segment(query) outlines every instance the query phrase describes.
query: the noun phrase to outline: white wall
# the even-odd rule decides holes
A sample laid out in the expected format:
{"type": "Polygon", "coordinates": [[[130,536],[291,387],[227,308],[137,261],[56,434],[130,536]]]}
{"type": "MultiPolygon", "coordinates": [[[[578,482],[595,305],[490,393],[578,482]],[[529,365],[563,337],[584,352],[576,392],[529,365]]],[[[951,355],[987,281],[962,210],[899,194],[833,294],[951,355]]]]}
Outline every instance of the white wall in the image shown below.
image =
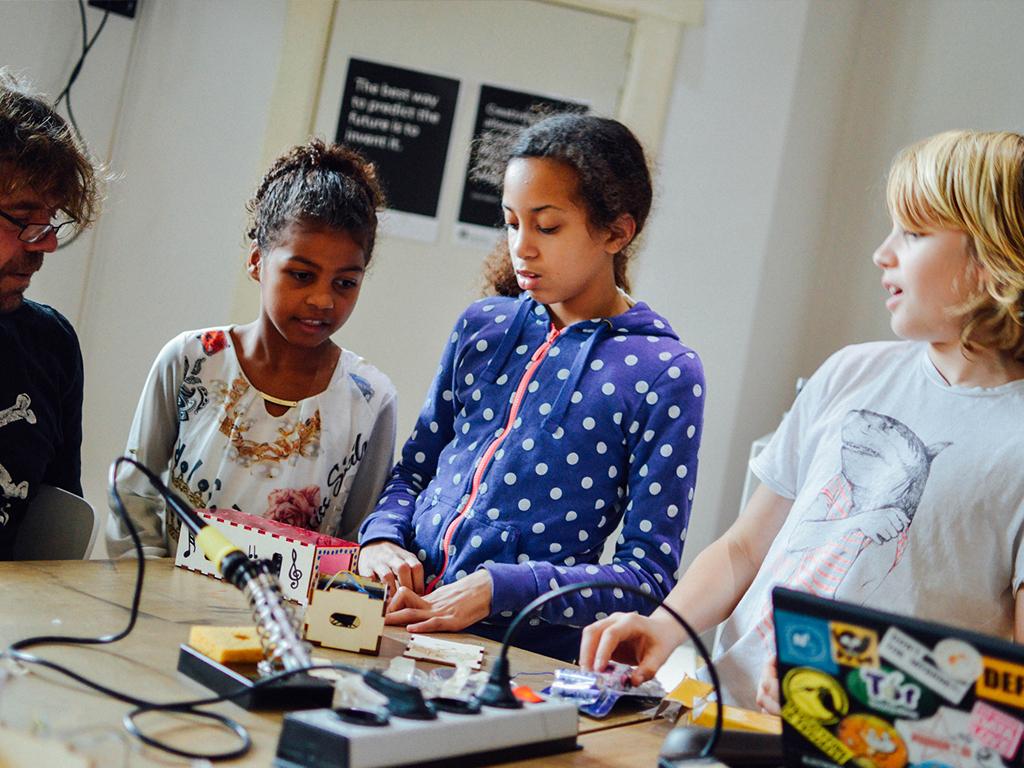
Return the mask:
{"type": "Polygon", "coordinates": [[[276,74],[285,6],[274,0],[140,2],[138,39],[111,165],[125,176],[110,188],[110,212],[98,228],[86,308],[79,326],[86,366],[83,466],[83,486],[90,501],[105,505],[106,466],[121,453],[141,386],[156,353],[171,336],[184,330],[226,322],[235,272],[240,271],[246,201],[259,177],[259,158],[266,126],[269,85],[276,74]]]}
{"type": "MultiPolygon", "coordinates": [[[[278,0],[150,0],[141,3],[134,22],[112,15],[75,87],[74,108],[88,140],[99,156],[109,156],[110,167],[121,177],[110,185],[105,213],[92,236],[72,246],[85,254],[55,253],[34,281],[29,297],[55,305],[75,321],[82,344],[86,373],[82,486],[96,508],[106,509],[105,474],[111,460],[121,453],[141,386],[156,353],[171,336],[183,330],[227,321],[236,270],[240,271],[246,201],[260,174],[259,159],[266,127],[271,85],[277,72],[286,5],[278,0]],[[90,258],[87,275],[73,256],[90,258]],[[132,35],[138,36],[130,57],[132,35]]],[[[56,95],[77,57],[79,33],[77,2],[17,0],[1,3],[0,47],[4,62],[23,71],[40,86],[56,95]]],[[[102,14],[89,10],[90,31],[102,14]]]]}
{"type": "MultiPolygon", "coordinates": [[[[481,83],[584,102],[599,114],[614,114],[626,71],[631,25],[625,21],[546,4],[517,1],[450,0],[437,8],[428,3],[381,3],[374,0],[348,0],[338,8],[315,127],[319,134],[334,138],[349,57],[381,61],[459,79],[460,86],[437,214],[440,233],[437,242],[424,243],[381,233],[357,310],[336,336],[337,342],[358,352],[389,374],[399,393],[398,439],[403,442],[412,431],[445,342],[459,313],[482,293],[481,263],[498,239],[497,229],[485,245],[455,243],[454,234],[481,83]],[[556,49],[569,25],[585,26],[592,46],[585,52],[569,46],[556,49]],[[531,35],[553,49],[543,59],[523,50],[522,40],[531,35]],[[466,43],[457,46],[418,46],[418,39],[439,38],[447,34],[466,43]]],[[[236,319],[249,320],[258,308],[258,295],[251,289],[252,305],[236,319]]]]}
{"type": "Polygon", "coordinates": [[[1024,4],[1015,0],[968,2],[961,0],[868,0],[842,122],[842,137],[831,165],[828,212],[816,250],[820,256],[804,324],[821,329],[804,347],[802,367],[809,370],[833,348],[860,340],[891,337],[878,270],[869,259],[891,226],[884,202],[885,176],[892,158],[901,147],[938,132],[951,129],[1008,130],[1024,133],[1024,101],[1021,97],[1021,74],[1024,70],[1024,49],[1019,38],[1024,26],[1024,4]]]}
{"type": "Polygon", "coordinates": [[[695,512],[684,560],[689,561],[731,522],[737,508],[749,444],[756,436],[772,430],[792,398],[795,378],[811,374],[829,353],[846,344],[891,336],[878,271],[869,258],[890,226],[884,204],[885,173],[896,150],[917,139],[951,128],[1024,131],[1024,103],[1017,97],[1024,56],[1017,34],[1024,28],[1024,4],[1011,0],[930,0],[755,3],[736,0],[713,0],[706,5],[706,25],[686,32],[662,159],[662,215],[655,217],[641,271],[641,293],[668,308],[677,328],[702,354],[708,374],[707,424],[703,442],[695,512]]]}
{"type": "MultiPolygon", "coordinates": [[[[736,514],[749,440],[773,427],[791,398],[794,379],[812,372],[828,352],[846,342],[889,335],[870,252],[887,227],[880,189],[889,160],[899,145],[944,128],[966,126],[1024,128],[1018,81],[1024,58],[1016,33],[1024,27],[1024,4],[1013,1],[961,2],[957,0],[846,0],[824,3],[807,0],[708,0],[704,25],[686,29],[658,168],[656,209],[637,265],[635,293],[668,316],[684,339],[702,353],[708,376],[707,418],[688,560],[736,514]]],[[[115,136],[111,165],[124,176],[112,186],[106,216],[97,229],[91,267],[73,251],[52,255],[29,295],[55,304],[78,322],[86,357],[85,484],[89,499],[102,507],[105,467],[121,449],[142,380],[161,343],[179,330],[225,321],[241,250],[243,203],[258,177],[270,92],[278,65],[286,5],[281,0],[145,0],[135,22],[112,18],[76,88],[77,113],[100,154],[115,136]],[[125,82],[123,109],[115,109],[125,82]]],[[[0,2],[0,56],[56,94],[75,58],[78,8],[69,0],[0,2]]],[[[414,326],[418,287],[389,279],[395,334],[414,326]]],[[[421,391],[402,394],[415,403],[433,372],[433,359],[421,372],[421,391]]]]}
{"type": "Polygon", "coordinates": [[[809,290],[815,255],[809,245],[817,240],[836,137],[836,115],[848,75],[862,4],[854,2],[825,4],[788,0],[781,2],[708,2],[704,26],[686,29],[659,168],[661,193],[645,249],[638,263],[638,293],[666,313],[683,339],[700,352],[707,373],[707,401],[696,497],[684,561],[688,562],[728,525],[737,513],[750,441],[773,428],[792,397],[794,379],[802,372],[796,360],[804,335],[801,307],[809,290]]]}
{"type": "MultiPolygon", "coordinates": [[[[23,74],[52,99],[62,91],[82,50],[80,16],[77,2],[40,2],[36,0],[3,0],[0,6],[0,62],[23,74]]],[[[105,161],[109,158],[136,28],[130,20],[111,14],[72,91],[72,106],[76,119],[94,154],[105,161]]],[[[45,259],[46,268],[34,277],[29,296],[57,307],[77,326],[81,320],[83,295],[90,266],[95,230],[88,230],[80,238],[45,259]]],[[[90,35],[98,28],[103,12],[87,7],[86,17],[90,35]]]]}

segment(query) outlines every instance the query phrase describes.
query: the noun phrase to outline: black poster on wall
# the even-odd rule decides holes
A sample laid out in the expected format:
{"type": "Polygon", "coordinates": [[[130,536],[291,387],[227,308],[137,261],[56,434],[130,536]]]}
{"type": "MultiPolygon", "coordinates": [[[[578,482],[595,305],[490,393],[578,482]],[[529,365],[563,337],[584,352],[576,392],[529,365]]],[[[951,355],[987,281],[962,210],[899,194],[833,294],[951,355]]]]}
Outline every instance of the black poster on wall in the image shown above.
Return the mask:
{"type": "Polygon", "coordinates": [[[547,113],[569,112],[584,113],[589,110],[586,105],[523,92],[510,90],[482,84],[473,133],[473,146],[463,190],[458,219],[459,223],[489,227],[497,227],[501,225],[503,218],[500,206],[500,192],[498,188],[481,180],[469,178],[477,163],[476,142],[485,135],[511,136],[524,126],[536,120],[538,112],[547,113]]]}
{"type": "Polygon", "coordinates": [[[387,196],[389,209],[436,218],[440,191],[460,82],[451,78],[352,58],[349,62],[338,127],[335,140],[356,149],[375,163],[387,196]]]}

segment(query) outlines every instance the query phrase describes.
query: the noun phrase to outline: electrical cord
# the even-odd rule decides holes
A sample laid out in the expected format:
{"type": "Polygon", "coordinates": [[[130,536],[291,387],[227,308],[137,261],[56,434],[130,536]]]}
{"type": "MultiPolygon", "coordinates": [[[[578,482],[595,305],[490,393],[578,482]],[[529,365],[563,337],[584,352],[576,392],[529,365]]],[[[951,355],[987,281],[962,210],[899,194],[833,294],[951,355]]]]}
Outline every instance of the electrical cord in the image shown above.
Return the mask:
{"type": "MultiPolygon", "coordinates": [[[[176,756],[194,760],[222,761],[241,757],[251,749],[252,741],[245,727],[230,717],[197,708],[233,700],[298,674],[314,670],[334,670],[358,675],[379,691],[386,680],[388,697],[400,698],[404,693],[412,696],[421,695],[418,688],[389,680],[374,670],[364,670],[344,663],[312,664],[279,672],[220,695],[174,702],[154,702],[113,689],[89,679],[64,666],[25,652],[29,647],[52,644],[85,645],[111,644],[125,638],[134,628],[138,615],[145,569],[141,540],[120,496],[116,480],[122,464],[133,464],[164,496],[168,490],[158,476],[138,461],[122,455],[111,465],[109,487],[111,505],[127,526],[137,557],[137,573],[127,626],[119,632],[95,638],[53,635],[26,638],[12,643],[0,655],[55,671],[93,690],[134,707],[122,720],[127,732],[149,746],[176,756]],[[179,713],[211,720],[227,728],[241,743],[236,748],[217,753],[202,753],[179,749],[146,734],[136,722],[138,717],[151,712],[179,713]]],[[[706,648],[693,628],[676,612],[637,587],[620,583],[595,581],[567,585],[541,595],[522,609],[509,625],[486,687],[479,697],[483,703],[495,706],[520,706],[509,689],[508,652],[511,641],[523,621],[535,610],[553,599],[587,589],[619,589],[630,592],[662,608],[676,620],[692,640],[706,665],[719,703],[713,733],[700,753],[701,757],[711,756],[722,731],[723,713],[718,676],[706,648]]],[[[187,527],[192,527],[192,521],[182,514],[187,527]]]]}
{"type": "Polygon", "coordinates": [[[81,73],[86,58],[105,26],[110,16],[110,10],[105,11],[98,27],[90,39],[88,32],[84,0],[78,0],[82,38],[82,51],[70,75],[67,83],[55,100],[53,106],[57,107],[63,99],[71,122],[79,139],[83,138],[81,132],[73,114],[71,103],[71,89],[81,73]]]}
{"type": "Polygon", "coordinates": [[[41,645],[94,645],[114,643],[126,637],[134,628],[138,615],[145,569],[142,545],[138,533],[127,512],[115,481],[122,464],[129,462],[160,489],[166,490],[160,478],[139,462],[127,456],[121,456],[111,465],[109,489],[113,508],[125,523],[137,556],[137,573],[127,626],[119,632],[94,638],[52,635],[30,637],[12,643],[0,654],[25,664],[31,664],[52,670],[113,699],[132,705],[134,709],[125,715],[123,723],[126,730],[145,744],[173,755],[195,760],[219,761],[237,758],[247,753],[251,747],[252,741],[245,727],[229,717],[216,713],[200,711],[196,708],[233,700],[298,674],[314,670],[331,670],[360,675],[365,679],[375,672],[339,662],[308,665],[274,674],[221,695],[173,702],[154,702],[113,689],[86,677],[60,664],[26,653],[25,649],[41,645]],[[181,750],[145,734],[136,722],[136,718],[149,712],[170,712],[210,719],[229,729],[242,743],[234,749],[218,753],[204,753],[181,750]]]}
{"type": "MultiPolygon", "coordinates": [[[[116,499],[118,512],[125,521],[137,555],[137,573],[127,626],[120,632],[95,638],[57,635],[48,635],[27,638],[10,644],[4,653],[19,660],[46,666],[52,664],[29,654],[23,654],[23,650],[37,645],[62,644],[73,644],[96,645],[114,643],[124,638],[133,630],[138,614],[145,569],[145,562],[142,556],[142,545],[136,529],[127,514],[113,481],[124,457],[120,457],[111,468],[112,496],[116,499]]],[[[133,703],[132,699],[100,686],[96,690],[116,698],[133,703]]],[[[73,672],[68,675],[80,682],[88,684],[84,679],[80,679],[73,672]]],[[[134,460],[127,459],[135,464],[134,460]]]]}
{"type": "MultiPolygon", "coordinates": [[[[75,118],[71,102],[71,90],[82,70],[86,58],[105,26],[110,15],[110,9],[106,10],[96,30],[90,39],[88,32],[84,0],[78,0],[82,41],[82,51],[72,71],[66,84],[54,101],[53,105],[55,109],[64,101],[69,120],[80,142],[85,143],[83,136],[75,118]]],[[[58,244],[57,251],[70,246],[80,235],[82,230],[76,228],[75,233],[69,238],[58,244]]]]}
{"type": "Polygon", "coordinates": [[[555,598],[589,589],[594,590],[602,589],[606,590],[617,589],[634,594],[667,612],[684,630],[693,642],[708,670],[717,703],[715,722],[711,736],[702,748],[699,758],[711,757],[722,732],[724,716],[719,678],[709,654],[698,633],[674,610],[638,587],[632,585],[613,582],[590,581],[566,585],[540,595],[519,611],[510,624],[504,636],[498,658],[495,660],[489,680],[480,696],[482,702],[489,705],[513,708],[521,705],[511,692],[508,662],[508,651],[511,641],[520,626],[534,611],[555,598]]]}

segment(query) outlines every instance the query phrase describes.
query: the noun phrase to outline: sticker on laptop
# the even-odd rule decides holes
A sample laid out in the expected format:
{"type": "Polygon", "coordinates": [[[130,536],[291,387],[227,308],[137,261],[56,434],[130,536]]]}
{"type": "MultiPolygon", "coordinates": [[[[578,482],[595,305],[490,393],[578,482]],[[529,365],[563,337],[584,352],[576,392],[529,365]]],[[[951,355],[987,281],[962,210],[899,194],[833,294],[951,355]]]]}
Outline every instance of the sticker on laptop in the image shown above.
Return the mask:
{"type": "Polygon", "coordinates": [[[876,632],[859,626],[836,621],[832,621],[830,624],[833,659],[840,664],[847,666],[860,667],[864,666],[871,667],[879,667],[878,644],[878,637],[876,632]]]}
{"type": "Polygon", "coordinates": [[[984,657],[982,661],[982,671],[976,682],[975,689],[976,696],[1020,708],[1024,708],[1024,666],[999,659],[984,657]]]}
{"type": "Polygon", "coordinates": [[[916,719],[932,714],[937,706],[936,697],[926,688],[900,670],[883,666],[876,669],[864,667],[850,670],[846,678],[846,686],[852,697],[867,708],[886,715],[908,719],[916,719]]]}
{"type": "Polygon", "coordinates": [[[835,736],[816,718],[807,714],[802,708],[792,701],[788,701],[781,707],[781,717],[796,731],[804,738],[822,752],[836,764],[842,765],[850,764],[857,757],[846,745],[835,736]]]}
{"type": "Polygon", "coordinates": [[[806,667],[798,667],[788,671],[782,680],[782,693],[787,704],[791,705],[804,715],[825,725],[835,724],[848,712],[849,702],[846,692],[835,678],[819,670],[806,667]]]}
{"type": "Polygon", "coordinates": [[[953,768],[1002,768],[1005,764],[996,750],[975,739],[971,730],[971,714],[947,707],[940,707],[936,714],[926,720],[912,721],[900,720],[896,722],[896,729],[906,744],[910,761],[916,765],[929,764],[939,764],[953,768]]]}
{"type": "Polygon", "coordinates": [[[836,734],[839,740],[848,747],[856,757],[868,760],[878,768],[903,768],[908,762],[908,750],[901,736],[887,721],[872,715],[860,713],[848,716],[839,723],[836,734]]]}
{"type": "Polygon", "coordinates": [[[878,649],[882,659],[907,673],[952,703],[959,703],[981,671],[981,657],[973,647],[962,641],[951,639],[941,640],[932,650],[896,627],[891,627],[886,632],[878,649]]]}
{"type": "Polygon", "coordinates": [[[976,701],[971,711],[969,723],[970,732],[976,741],[995,750],[1005,758],[1010,759],[1016,754],[1024,734],[1024,722],[982,701],[976,701]]]}
{"type": "Polygon", "coordinates": [[[982,658],[979,652],[971,645],[965,641],[955,638],[947,638],[937,642],[932,652],[932,656],[938,668],[956,681],[970,684],[977,680],[982,672],[982,658]]]}
{"type": "Polygon", "coordinates": [[[828,622],[824,620],[800,615],[777,609],[775,613],[775,622],[779,648],[779,661],[784,664],[795,666],[811,666],[836,675],[839,671],[830,651],[830,635],[828,622]]]}

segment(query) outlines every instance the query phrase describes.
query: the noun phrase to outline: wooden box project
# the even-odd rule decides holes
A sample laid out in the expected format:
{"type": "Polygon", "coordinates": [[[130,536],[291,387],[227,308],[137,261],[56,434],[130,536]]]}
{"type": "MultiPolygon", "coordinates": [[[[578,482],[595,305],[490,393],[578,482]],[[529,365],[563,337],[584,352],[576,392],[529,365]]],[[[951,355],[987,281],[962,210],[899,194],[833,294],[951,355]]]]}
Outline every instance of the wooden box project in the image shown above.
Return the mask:
{"type": "Polygon", "coordinates": [[[387,587],[380,583],[344,571],[331,576],[321,575],[318,579],[305,615],[305,638],[326,647],[374,655],[379,653],[384,624],[384,615],[387,602],[387,587]]]}
{"type": "MultiPolygon", "coordinates": [[[[197,509],[197,513],[209,523],[220,528],[226,537],[252,559],[266,559],[272,562],[272,570],[277,572],[284,598],[303,604],[308,602],[310,591],[322,569],[332,574],[339,570],[353,570],[356,566],[359,546],[352,542],[234,510],[216,509],[197,509]]],[[[183,527],[179,540],[175,565],[219,578],[214,565],[196,546],[194,536],[183,527]]]]}

